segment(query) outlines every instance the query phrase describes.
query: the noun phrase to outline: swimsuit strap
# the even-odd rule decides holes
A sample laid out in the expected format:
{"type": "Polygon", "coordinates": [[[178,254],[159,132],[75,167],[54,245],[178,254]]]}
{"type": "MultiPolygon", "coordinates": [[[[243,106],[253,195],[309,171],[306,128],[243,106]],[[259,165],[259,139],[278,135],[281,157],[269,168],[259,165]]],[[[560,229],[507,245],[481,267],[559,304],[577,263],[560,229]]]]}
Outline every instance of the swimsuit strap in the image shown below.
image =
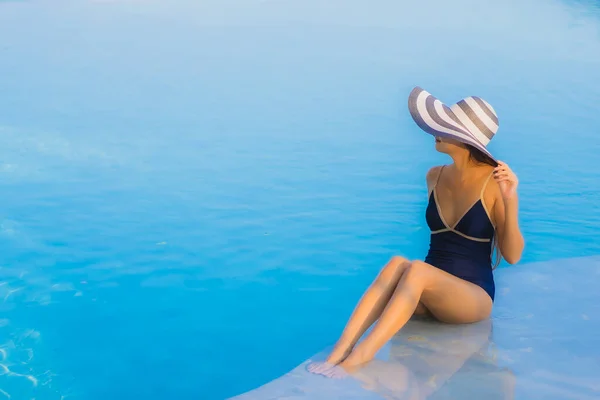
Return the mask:
{"type": "MultiPolygon", "coordinates": [[[[486,179],[481,190],[480,197],[481,198],[483,198],[484,192],[486,188],[488,183],[494,172],[492,170],[492,172],[486,179]]],[[[439,180],[439,177],[438,178],[439,180]]]]}
{"type": "Polygon", "coordinates": [[[437,178],[435,184],[434,183],[434,188],[436,187],[438,183],[442,172],[445,166],[443,165],[442,165],[437,176],[437,178]]]}

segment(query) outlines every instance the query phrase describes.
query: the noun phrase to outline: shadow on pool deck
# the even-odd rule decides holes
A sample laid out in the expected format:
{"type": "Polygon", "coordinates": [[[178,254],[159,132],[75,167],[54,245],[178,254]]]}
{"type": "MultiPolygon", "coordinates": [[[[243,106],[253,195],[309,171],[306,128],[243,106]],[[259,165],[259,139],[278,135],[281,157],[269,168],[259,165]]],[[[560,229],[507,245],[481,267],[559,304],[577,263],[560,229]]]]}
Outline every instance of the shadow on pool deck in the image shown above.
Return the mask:
{"type": "Polygon", "coordinates": [[[377,358],[348,379],[334,380],[306,372],[306,363],[325,358],[328,349],[308,360],[287,374],[254,390],[233,398],[237,400],[300,399],[425,399],[574,399],[583,400],[600,398],[600,339],[597,334],[600,330],[600,292],[597,287],[600,276],[600,257],[588,257],[518,265],[496,271],[497,295],[492,319],[470,325],[449,325],[423,319],[413,319],[378,353],[377,358]]]}

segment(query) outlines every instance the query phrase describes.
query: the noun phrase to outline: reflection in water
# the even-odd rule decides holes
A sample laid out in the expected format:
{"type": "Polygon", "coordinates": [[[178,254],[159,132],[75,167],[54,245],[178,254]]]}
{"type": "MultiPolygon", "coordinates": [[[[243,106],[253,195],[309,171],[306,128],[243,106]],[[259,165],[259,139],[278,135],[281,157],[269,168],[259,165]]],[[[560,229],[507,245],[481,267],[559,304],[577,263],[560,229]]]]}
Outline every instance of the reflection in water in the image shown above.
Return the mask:
{"type": "Polygon", "coordinates": [[[381,350],[382,355],[359,371],[354,376],[362,382],[364,388],[375,392],[387,399],[456,399],[467,398],[493,400],[514,398],[515,377],[512,371],[499,365],[497,355],[492,339],[492,319],[473,324],[461,325],[448,325],[425,319],[412,319],[390,342],[387,347],[381,350]]]}

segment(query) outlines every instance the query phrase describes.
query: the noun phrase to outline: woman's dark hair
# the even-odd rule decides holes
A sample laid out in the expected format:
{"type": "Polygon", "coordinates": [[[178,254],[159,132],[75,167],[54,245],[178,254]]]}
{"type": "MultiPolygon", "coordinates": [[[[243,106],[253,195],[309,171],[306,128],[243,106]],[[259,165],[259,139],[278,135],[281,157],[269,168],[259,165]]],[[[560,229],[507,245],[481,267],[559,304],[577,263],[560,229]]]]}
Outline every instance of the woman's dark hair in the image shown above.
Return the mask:
{"type": "Polygon", "coordinates": [[[494,167],[498,166],[497,162],[495,161],[490,157],[479,150],[473,146],[468,144],[465,144],[465,145],[469,152],[469,156],[471,160],[476,162],[490,165],[494,167]]]}

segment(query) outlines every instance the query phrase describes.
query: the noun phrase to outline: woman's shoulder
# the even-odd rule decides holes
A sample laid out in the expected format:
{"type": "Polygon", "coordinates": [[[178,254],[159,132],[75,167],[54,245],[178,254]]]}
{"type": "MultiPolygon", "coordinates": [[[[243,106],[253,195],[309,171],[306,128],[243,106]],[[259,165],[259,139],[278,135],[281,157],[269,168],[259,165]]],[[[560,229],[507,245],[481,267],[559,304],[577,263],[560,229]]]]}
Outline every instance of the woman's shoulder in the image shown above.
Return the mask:
{"type": "Polygon", "coordinates": [[[441,170],[444,166],[445,165],[441,165],[437,166],[434,166],[429,169],[426,174],[426,178],[428,183],[437,179],[441,170]]]}
{"type": "Polygon", "coordinates": [[[438,166],[434,166],[430,168],[426,174],[426,181],[428,189],[428,191],[430,191],[437,181],[439,177],[439,175],[444,165],[440,165],[438,166]]]}
{"type": "Polygon", "coordinates": [[[484,198],[484,202],[489,206],[493,207],[497,201],[501,199],[501,193],[499,185],[493,175],[494,167],[488,169],[488,174],[489,174],[484,187],[482,191],[482,194],[484,198]]]}

